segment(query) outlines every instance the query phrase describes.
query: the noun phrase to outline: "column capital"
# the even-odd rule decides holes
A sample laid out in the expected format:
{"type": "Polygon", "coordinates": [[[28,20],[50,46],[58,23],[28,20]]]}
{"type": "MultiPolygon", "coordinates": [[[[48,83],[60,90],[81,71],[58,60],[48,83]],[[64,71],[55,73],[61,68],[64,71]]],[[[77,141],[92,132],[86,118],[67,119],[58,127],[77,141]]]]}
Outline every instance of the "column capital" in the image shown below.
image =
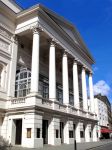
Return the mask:
{"type": "Polygon", "coordinates": [[[82,67],[82,71],[83,70],[87,71],[88,69],[84,64],[82,67]]]}
{"type": "Polygon", "coordinates": [[[54,47],[58,44],[56,40],[52,38],[49,38],[47,41],[50,46],[53,47],[54,47]]]}
{"type": "Polygon", "coordinates": [[[52,39],[51,42],[51,46],[55,47],[57,43],[55,39],[52,39]]]}
{"type": "Polygon", "coordinates": [[[34,27],[33,29],[32,27],[33,34],[40,34],[41,31],[42,33],[42,28],[38,27],[34,27]]]}
{"type": "Polygon", "coordinates": [[[64,49],[63,56],[66,57],[68,56],[68,52],[65,50],[64,49]]]}
{"type": "Polygon", "coordinates": [[[89,76],[92,76],[93,74],[93,72],[91,71],[89,71],[89,76]]]}
{"type": "Polygon", "coordinates": [[[78,64],[80,62],[79,59],[75,58],[73,60],[73,64],[78,64]]]}
{"type": "Polygon", "coordinates": [[[14,34],[11,38],[12,42],[18,43],[18,39],[19,40],[17,35],[14,34]]]}

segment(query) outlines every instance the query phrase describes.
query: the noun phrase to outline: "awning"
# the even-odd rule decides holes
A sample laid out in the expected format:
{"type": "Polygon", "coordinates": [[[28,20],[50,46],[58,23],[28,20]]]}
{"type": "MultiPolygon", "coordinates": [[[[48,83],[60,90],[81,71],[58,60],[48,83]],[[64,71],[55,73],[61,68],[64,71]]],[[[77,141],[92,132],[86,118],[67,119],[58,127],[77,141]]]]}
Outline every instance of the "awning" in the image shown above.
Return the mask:
{"type": "Polygon", "coordinates": [[[112,130],[111,130],[107,128],[101,128],[101,133],[112,133],[112,130]]]}

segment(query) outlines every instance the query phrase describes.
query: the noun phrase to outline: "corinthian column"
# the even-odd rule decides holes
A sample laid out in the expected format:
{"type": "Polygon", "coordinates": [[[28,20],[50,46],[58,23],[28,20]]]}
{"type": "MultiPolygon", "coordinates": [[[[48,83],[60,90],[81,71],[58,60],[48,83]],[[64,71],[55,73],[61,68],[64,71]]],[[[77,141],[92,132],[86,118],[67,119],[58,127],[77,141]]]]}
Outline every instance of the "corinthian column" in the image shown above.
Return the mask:
{"type": "Polygon", "coordinates": [[[63,54],[62,66],[63,70],[62,69],[63,73],[63,103],[65,104],[69,104],[69,86],[68,73],[68,58],[66,53],[63,54]]]}
{"type": "Polygon", "coordinates": [[[87,99],[87,93],[86,80],[86,72],[84,66],[82,69],[82,90],[83,104],[83,109],[87,111],[88,110],[87,99]]]}
{"type": "Polygon", "coordinates": [[[74,97],[74,107],[78,107],[79,109],[79,91],[78,78],[78,74],[77,61],[74,60],[73,67],[73,83],[74,97]]]}
{"type": "Polygon", "coordinates": [[[90,96],[90,100],[91,112],[95,113],[94,112],[94,99],[93,86],[92,73],[89,73],[89,88],[90,96]]]}
{"type": "Polygon", "coordinates": [[[39,87],[39,45],[40,37],[39,33],[40,33],[39,29],[34,29],[33,32],[33,38],[32,53],[32,66],[31,81],[31,92],[34,93],[38,93],[39,87]]]}
{"type": "Polygon", "coordinates": [[[54,100],[52,101],[56,100],[56,68],[55,53],[55,43],[53,42],[51,42],[49,54],[49,99],[54,100]]]}

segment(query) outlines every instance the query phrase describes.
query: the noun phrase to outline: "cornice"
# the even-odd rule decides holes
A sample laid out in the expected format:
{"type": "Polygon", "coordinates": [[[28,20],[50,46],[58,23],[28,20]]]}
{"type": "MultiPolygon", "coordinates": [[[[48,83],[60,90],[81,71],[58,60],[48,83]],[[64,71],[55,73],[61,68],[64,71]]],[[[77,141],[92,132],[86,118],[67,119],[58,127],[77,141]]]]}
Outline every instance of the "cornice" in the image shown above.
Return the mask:
{"type": "Polygon", "coordinates": [[[77,118],[78,120],[82,120],[87,121],[94,122],[94,123],[98,121],[90,118],[87,118],[82,116],[74,115],[76,114],[71,114],[66,112],[62,112],[60,111],[47,108],[39,106],[32,105],[32,106],[21,107],[11,108],[5,110],[6,112],[7,117],[8,115],[21,114],[26,114],[27,112],[31,112],[31,111],[38,114],[44,115],[44,113],[50,113],[51,115],[62,116],[60,117],[65,116],[71,118],[77,118]]]}

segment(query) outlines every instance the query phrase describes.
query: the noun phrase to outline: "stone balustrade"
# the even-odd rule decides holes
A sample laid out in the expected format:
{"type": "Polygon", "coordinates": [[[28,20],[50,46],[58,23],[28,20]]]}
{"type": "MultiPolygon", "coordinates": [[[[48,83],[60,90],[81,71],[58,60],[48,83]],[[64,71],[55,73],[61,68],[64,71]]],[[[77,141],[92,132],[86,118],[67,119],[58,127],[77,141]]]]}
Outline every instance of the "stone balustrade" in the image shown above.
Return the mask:
{"type": "Polygon", "coordinates": [[[25,102],[25,97],[21,97],[19,98],[15,98],[11,100],[11,105],[16,104],[26,103],[25,102]]]}

